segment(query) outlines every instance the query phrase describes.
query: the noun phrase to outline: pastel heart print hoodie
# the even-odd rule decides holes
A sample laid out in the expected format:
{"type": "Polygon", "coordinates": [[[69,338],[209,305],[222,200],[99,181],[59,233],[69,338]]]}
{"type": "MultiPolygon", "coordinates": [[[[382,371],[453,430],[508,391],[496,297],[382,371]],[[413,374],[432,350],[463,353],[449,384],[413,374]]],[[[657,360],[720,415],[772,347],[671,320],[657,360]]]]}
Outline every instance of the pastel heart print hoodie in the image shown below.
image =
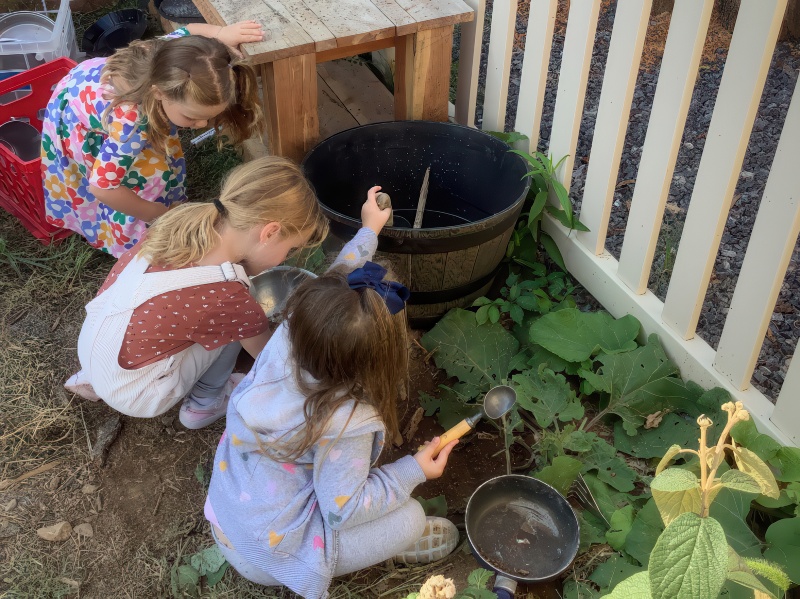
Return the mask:
{"type": "Polygon", "coordinates": [[[227,412],[227,427],[217,450],[206,508],[206,516],[223,531],[237,552],[254,566],[266,571],[297,594],[310,599],[325,598],[337,561],[337,532],[382,517],[408,500],[413,489],[426,480],[422,470],[411,455],[379,468],[374,467],[384,445],[384,426],[373,407],[348,402],[335,413],[325,434],[303,457],[291,463],[279,463],[262,454],[256,441],[257,434],[265,444],[304,425],[304,396],[297,388],[287,326],[282,324],[259,357],[251,371],[233,393],[227,412]]]}

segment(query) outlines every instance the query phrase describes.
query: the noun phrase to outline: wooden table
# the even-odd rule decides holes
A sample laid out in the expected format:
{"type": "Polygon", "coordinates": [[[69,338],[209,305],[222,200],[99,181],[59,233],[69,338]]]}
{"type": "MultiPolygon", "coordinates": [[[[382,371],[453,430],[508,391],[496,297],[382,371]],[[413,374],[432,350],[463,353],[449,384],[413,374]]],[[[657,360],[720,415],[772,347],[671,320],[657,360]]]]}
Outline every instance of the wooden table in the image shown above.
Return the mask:
{"type": "Polygon", "coordinates": [[[447,121],[453,28],[456,23],[473,20],[473,10],[461,0],[193,0],[208,23],[224,25],[250,19],[259,22],[264,29],[265,41],[244,45],[243,50],[248,59],[260,70],[271,152],[299,161],[318,142],[317,87],[316,64],[327,61],[391,47],[396,49],[396,66],[394,79],[395,119],[447,121]]]}

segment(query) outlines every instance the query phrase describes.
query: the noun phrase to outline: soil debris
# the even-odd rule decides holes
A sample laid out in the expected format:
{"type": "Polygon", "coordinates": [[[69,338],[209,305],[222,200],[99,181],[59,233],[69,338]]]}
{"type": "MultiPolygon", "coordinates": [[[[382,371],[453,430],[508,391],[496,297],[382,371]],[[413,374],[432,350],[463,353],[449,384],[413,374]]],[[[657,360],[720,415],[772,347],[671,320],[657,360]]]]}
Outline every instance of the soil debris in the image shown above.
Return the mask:
{"type": "Polygon", "coordinates": [[[99,427],[96,440],[91,451],[91,455],[94,462],[100,467],[104,466],[110,446],[118,436],[122,426],[120,415],[117,412],[110,417],[99,427]]]}

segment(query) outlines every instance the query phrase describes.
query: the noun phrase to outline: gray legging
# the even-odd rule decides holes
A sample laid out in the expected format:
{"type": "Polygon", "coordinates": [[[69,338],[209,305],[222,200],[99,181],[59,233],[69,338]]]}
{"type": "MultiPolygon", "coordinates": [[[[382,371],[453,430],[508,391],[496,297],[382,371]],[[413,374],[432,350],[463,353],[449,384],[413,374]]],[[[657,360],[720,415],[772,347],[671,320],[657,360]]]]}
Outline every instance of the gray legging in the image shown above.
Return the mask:
{"type": "MultiPolygon", "coordinates": [[[[420,539],[425,528],[426,518],[420,503],[411,498],[404,504],[380,518],[351,528],[338,531],[338,559],[334,576],[345,575],[383,562],[409,548],[420,539]]],[[[212,528],[212,533],[224,557],[238,573],[254,583],[270,586],[282,585],[267,572],[259,569],[243,559],[238,552],[222,544],[214,533],[212,528]]]]}
{"type": "Polygon", "coordinates": [[[242,347],[239,342],[232,342],[226,345],[218,357],[204,373],[194,386],[191,392],[191,396],[202,401],[204,399],[215,399],[219,397],[223,389],[234,369],[237,359],[242,347]]]}

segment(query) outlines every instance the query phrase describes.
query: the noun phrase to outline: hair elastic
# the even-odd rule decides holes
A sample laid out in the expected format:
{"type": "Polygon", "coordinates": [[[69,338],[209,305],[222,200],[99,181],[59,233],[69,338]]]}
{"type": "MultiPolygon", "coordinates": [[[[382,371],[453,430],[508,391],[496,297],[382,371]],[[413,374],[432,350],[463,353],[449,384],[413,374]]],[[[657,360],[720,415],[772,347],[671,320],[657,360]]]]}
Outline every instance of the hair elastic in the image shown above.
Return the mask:
{"type": "Polygon", "coordinates": [[[374,289],[384,300],[390,313],[394,315],[402,311],[411,295],[409,289],[397,282],[383,280],[387,272],[385,268],[375,263],[367,261],[362,268],[356,269],[348,275],[347,280],[351,290],[366,287],[374,289]]]}
{"type": "Polygon", "coordinates": [[[221,216],[225,216],[227,214],[227,210],[220,200],[218,199],[214,199],[213,202],[214,205],[221,216]]]}

